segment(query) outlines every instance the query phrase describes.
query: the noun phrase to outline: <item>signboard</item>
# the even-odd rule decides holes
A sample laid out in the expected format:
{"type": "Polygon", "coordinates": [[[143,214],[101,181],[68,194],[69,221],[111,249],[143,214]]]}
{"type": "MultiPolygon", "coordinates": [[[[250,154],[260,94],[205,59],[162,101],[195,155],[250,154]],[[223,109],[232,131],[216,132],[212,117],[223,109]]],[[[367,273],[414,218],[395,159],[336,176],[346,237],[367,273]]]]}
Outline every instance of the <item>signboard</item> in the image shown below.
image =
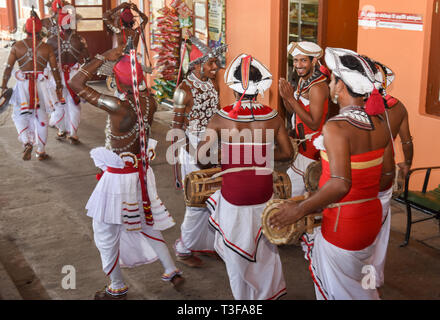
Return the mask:
{"type": "Polygon", "coordinates": [[[423,16],[416,14],[399,13],[377,12],[364,10],[360,10],[358,17],[358,25],[362,27],[369,28],[386,28],[406,30],[419,31],[423,31],[423,16]]]}

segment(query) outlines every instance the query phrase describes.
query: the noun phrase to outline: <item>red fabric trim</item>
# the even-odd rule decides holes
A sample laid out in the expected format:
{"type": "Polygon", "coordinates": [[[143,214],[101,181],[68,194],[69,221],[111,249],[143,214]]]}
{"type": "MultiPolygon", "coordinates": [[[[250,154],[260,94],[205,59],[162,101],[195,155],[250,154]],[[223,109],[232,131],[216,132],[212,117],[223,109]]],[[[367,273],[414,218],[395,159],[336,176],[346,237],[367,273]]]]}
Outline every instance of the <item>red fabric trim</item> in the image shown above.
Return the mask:
{"type": "Polygon", "coordinates": [[[72,68],[75,64],[64,64],[66,65],[62,65],[62,69],[64,77],[65,83],[65,85],[73,100],[75,104],[76,105],[78,105],[80,103],[80,99],[77,95],[70,87],[68,83],[70,79],[70,72],[72,68]]]}
{"type": "MultiPolygon", "coordinates": [[[[255,251],[253,254],[250,254],[243,249],[234,244],[227,239],[223,231],[216,221],[211,217],[208,218],[217,226],[219,230],[222,234],[223,239],[229,244],[240,251],[241,252],[253,259],[255,255],[255,251]]],[[[256,239],[258,239],[262,231],[262,230],[261,226],[257,234],[258,235],[256,239]]]]}
{"type": "Polygon", "coordinates": [[[313,245],[309,244],[308,243],[305,239],[304,235],[302,238],[303,240],[306,244],[308,248],[307,253],[307,257],[309,261],[309,266],[308,268],[311,275],[312,279],[314,283],[325,300],[329,300],[328,299],[326,295],[316,279],[312,269],[312,260],[310,256],[310,252],[313,245]]]}
{"type": "Polygon", "coordinates": [[[19,135],[24,132],[24,131],[28,129],[28,127],[25,128],[21,131],[20,131],[19,135]]]}
{"type": "Polygon", "coordinates": [[[153,239],[153,240],[165,243],[165,242],[164,240],[153,237],[143,232],[140,233],[147,237],[153,239]]]}
{"type": "Polygon", "coordinates": [[[277,293],[271,297],[266,300],[272,300],[279,297],[279,296],[282,292],[286,292],[287,291],[286,288],[281,289],[278,293],[277,293]]]}
{"type": "Polygon", "coordinates": [[[118,250],[118,254],[114,264],[110,271],[107,273],[107,277],[108,276],[112,273],[118,262],[119,258],[119,252],[118,250]]]}

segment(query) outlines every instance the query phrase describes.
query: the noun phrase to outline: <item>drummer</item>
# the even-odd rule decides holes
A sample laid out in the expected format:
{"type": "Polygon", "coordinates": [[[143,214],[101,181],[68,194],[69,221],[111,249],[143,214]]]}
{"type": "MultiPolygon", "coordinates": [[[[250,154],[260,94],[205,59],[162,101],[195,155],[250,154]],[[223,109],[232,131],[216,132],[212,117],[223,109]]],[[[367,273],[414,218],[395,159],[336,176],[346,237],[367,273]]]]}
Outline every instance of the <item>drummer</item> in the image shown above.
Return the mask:
{"type": "Polygon", "coordinates": [[[377,89],[381,87],[382,81],[373,62],[352,51],[344,49],[327,48],[325,58],[327,66],[332,70],[330,89],[331,99],[340,106],[339,114],[329,119],[323,129],[323,138],[319,138],[314,142],[321,151],[323,172],[321,178],[319,191],[299,204],[291,203],[280,206],[280,211],[270,218],[271,227],[280,228],[295,222],[305,216],[323,210],[322,228],[315,228],[314,243],[309,243],[307,257],[310,262],[310,270],[315,286],[316,299],[379,299],[374,279],[373,268],[369,264],[374,251],[374,242],[381,228],[382,210],[378,195],[381,181],[387,178],[384,173],[392,171],[394,166],[391,137],[384,114],[385,109],[383,100],[377,89]]]}
{"type": "Polygon", "coordinates": [[[288,161],[294,154],[282,119],[275,110],[256,101],[257,96],[269,88],[272,82],[272,76],[265,66],[251,56],[243,54],[234,59],[225,73],[225,82],[234,92],[237,102],[221,109],[210,119],[205,137],[198,145],[198,160],[201,165],[212,164],[218,159],[217,148],[219,139],[221,144],[222,182],[221,190],[214,193],[206,202],[211,214],[208,222],[216,229],[214,247],[225,263],[234,298],[239,300],[270,299],[277,299],[286,293],[286,286],[277,247],[269,242],[262,233],[261,224],[261,215],[267,203],[273,196],[273,180],[270,168],[273,160],[288,161]],[[245,171],[229,173],[239,167],[253,167],[245,171]],[[278,145],[273,152],[274,141],[278,145]],[[213,152],[204,152],[211,149],[213,152]],[[254,167],[263,167],[258,170],[254,167]]]}
{"type": "Polygon", "coordinates": [[[293,57],[293,72],[295,77],[299,78],[294,89],[285,79],[281,78],[279,84],[280,94],[283,100],[285,108],[292,116],[291,120],[295,138],[300,139],[305,141],[299,145],[298,152],[295,160],[287,171],[292,183],[292,197],[303,195],[306,191],[304,181],[304,177],[307,167],[313,162],[319,159],[319,151],[314,147],[313,142],[320,134],[328,112],[328,100],[329,90],[327,82],[327,76],[321,71],[319,59],[323,56],[323,49],[315,43],[303,41],[305,42],[294,42],[290,43],[287,49],[289,54],[293,57]]]}

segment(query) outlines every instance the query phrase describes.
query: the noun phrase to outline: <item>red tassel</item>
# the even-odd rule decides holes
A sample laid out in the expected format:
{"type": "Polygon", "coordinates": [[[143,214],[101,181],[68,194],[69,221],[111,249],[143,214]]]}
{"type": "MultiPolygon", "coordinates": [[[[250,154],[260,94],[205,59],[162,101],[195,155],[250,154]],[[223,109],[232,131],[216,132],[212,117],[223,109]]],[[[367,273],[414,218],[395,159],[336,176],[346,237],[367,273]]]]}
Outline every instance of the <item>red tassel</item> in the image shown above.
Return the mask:
{"type": "Polygon", "coordinates": [[[103,172],[96,174],[96,179],[99,180],[100,180],[104,172],[103,172]]]}
{"type": "Polygon", "coordinates": [[[379,92],[376,88],[375,88],[371,94],[365,105],[365,110],[368,115],[376,115],[381,114],[385,112],[385,107],[382,95],[379,92]]]}
{"type": "Polygon", "coordinates": [[[228,114],[229,117],[233,119],[237,119],[238,117],[239,110],[241,106],[241,98],[234,106],[234,107],[228,114]]]}
{"type": "Polygon", "coordinates": [[[329,78],[331,78],[331,74],[328,68],[323,65],[321,65],[320,68],[321,73],[322,73],[327,76],[327,78],[331,79],[329,78]]]}

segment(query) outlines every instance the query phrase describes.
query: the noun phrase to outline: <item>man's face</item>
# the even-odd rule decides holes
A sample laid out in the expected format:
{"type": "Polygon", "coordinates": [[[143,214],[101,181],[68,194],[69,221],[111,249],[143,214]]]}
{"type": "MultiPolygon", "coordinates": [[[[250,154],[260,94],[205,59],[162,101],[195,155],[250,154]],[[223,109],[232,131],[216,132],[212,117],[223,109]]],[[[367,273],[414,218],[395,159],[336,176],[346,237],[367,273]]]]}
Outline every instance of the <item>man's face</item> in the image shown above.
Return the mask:
{"type": "Polygon", "coordinates": [[[217,64],[217,58],[210,58],[203,66],[203,74],[201,74],[201,77],[204,78],[208,78],[212,80],[214,80],[219,69],[218,65],[217,64]]]}
{"type": "Polygon", "coordinates": [[[330,96],[330,97],[333,102],[333,103],[337,104],[336,95],[337,87],[337,82],[334,74],[332,72],[331,79],[331,80],[329,84],[330,96]]]}
{"type": "Polygon", "coordinates": [[[304,77],[308,76],[311,72],[313,67],[312,61],[309,56],[299,54],[294,57],[293,65],[297,72],[300,77],[304,77]]]}

